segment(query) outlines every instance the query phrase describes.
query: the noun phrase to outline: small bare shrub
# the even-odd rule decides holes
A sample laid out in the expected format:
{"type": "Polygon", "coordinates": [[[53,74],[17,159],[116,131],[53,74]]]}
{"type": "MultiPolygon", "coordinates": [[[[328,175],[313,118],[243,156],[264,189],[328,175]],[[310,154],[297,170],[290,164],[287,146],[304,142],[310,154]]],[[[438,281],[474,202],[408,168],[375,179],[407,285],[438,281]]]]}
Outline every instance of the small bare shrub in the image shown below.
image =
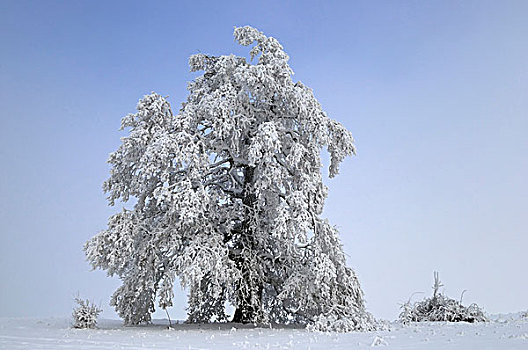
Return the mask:
{"type": "Polygon", "coordinates": [[[91,303],[88,299],[84,300],[76,296],[75,301],[78,305],[73,311],[73,328],[94,328],[96,327],[98,315],[103,311],[93,303],[91,303]]]}
{"type": "Polygon", "coordinates": [[[400,321],[405,324],[412,322],[440,321],[455,322],[486,322],[488,319],[478,305],[472,304],[467,307],[462,305],[461,300],[457,301],[439,293],[439,288],[443,286],[438,277],[438,273],[434,272],[435,281],[433,287],[434,292],[433,297],[411,304],[410,300],[402,305],[399,317],[400,321]]]}

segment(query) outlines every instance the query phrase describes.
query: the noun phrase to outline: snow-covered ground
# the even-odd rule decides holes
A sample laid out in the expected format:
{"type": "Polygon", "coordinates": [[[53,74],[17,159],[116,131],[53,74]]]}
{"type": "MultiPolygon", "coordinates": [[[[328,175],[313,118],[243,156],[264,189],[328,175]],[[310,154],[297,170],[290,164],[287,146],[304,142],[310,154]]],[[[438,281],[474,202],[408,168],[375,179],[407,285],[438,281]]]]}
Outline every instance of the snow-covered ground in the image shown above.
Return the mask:
{"type": "Polygon", "coordinates": [[[303,329],[287,328],[259,328],[234,324],[210,325],[192,325],[180,324],[174,325],[174,329],[167,329],[165,320],[156,321],[154,325],[134,327],[123,327],[119,320],[100,320],[98,329],[71,329],[69,319],[57,319],[0,318],[0,349],[193,349],[339,349],[346,349],[380,347],[392,349],[528,349],[528,319],[517,314],[504,316],[494,316],[492,322],[477,324],[421,323],[403,327],[398,324],[391,324],[390,330],[362,333],[351,333],[345,334],[308,332],[303,329]]]}

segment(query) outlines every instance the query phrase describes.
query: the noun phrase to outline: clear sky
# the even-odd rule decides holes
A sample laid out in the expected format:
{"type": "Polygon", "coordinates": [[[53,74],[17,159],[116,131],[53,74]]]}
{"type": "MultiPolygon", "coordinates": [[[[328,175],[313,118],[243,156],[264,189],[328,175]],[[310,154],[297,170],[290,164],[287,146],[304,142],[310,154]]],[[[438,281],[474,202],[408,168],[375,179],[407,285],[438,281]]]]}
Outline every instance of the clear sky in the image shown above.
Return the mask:
{"type": "MultiPolygon", "coordinates": [[[[186,82],[192,79],[187,66],[188,56],[195,53],[247,55],[247,49],[236,45],[232,36],[233,26],[251,25],[282,42],[297,79],[310,86],[328,114],[345,125],[355,135],[359,156],[344,161],[340,176],[325,183],[331,188],[324,213],[340,230],[349,265],[359,274],[369,309],[377,318],[396,319],[399,306],[415,291],[430,295],[434,270],[439,271],[446,294],[457,299],[465,288],[464,302],[475,302],[491,313],[528,310],[527,248],[528,244],[528,1],[223,1],[2,1],[0,10],[0,316],[69,316],[75,293],[103,304],[106,318],[117,317],[107,303],[120,281],[90,269],[82,251],[83,243],[106,226],[107,217],[121,208],[108,208],[101,186],[109,173],[107,155],[118,147],[123,133],[118,131],[121,117],[134,111],[138,99],[152,91],[168,96],[175,109],[186,99],[186,82]]],[[[171,313],[172,318],[184,318],[185,295],[179,291],[179,302],[171,313]]]]}

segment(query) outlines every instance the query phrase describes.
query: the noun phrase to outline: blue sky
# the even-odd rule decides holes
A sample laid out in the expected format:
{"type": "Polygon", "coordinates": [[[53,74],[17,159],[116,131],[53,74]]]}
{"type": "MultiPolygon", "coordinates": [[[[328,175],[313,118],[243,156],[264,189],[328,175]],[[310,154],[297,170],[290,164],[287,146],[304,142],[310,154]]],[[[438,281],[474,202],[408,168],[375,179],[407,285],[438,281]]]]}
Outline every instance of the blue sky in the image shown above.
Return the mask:
{"type": "MultiPolygon", "coordinates": [[[[340,176],[326,182],[331,189],[324,214],[340,229],[349,264],[359,275],[370,311],[377,317],[395,319],[399,307],[414,291],[431,292],[433,270],[439,271],[446,293],[456,299],[465,288],[464,302],[476,302],[492,313],[527,310],[528,281],[525,277],[528,218],[528,137],[528,1],[274,1],[262,2],[138,1],[0,1],[0,281],[0,316],[34,316],[69,315],[76,292],[104,305],[104,317],[117,317],[107,303],[120,281],[90,270],[82,251],[83,243],[106,225],[107,217],[120,208],[108,208],[100,186],[108,175],[107,155],[120,145],[120,117],[134,111],[138,99],[152,91],[168,96],[174,108],[186,99],[186,83],[193,78],[187,67],[187,58],[195,53],[247,55],[247,49],[236,45],[232,36],[233,26],[251,25],[282,42],[297,79],[310,86],[328,114],[345,125],[355,135],[359,156],[344,161],[340,176]]],[[[185,297],[182,291],[179,304],[171,311],[173,318],[184,318],[185,297]]]]}

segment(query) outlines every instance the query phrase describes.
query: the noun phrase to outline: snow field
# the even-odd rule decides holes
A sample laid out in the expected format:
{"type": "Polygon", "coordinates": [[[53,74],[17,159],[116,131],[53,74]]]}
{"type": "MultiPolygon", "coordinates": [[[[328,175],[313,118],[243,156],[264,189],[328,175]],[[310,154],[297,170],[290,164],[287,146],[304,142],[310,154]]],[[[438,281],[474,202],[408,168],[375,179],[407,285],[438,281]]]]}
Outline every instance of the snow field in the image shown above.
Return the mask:
{"type": "Polygon", "coordinates": [[[333,333],[317,333],[298,328],[263,328],[238,324],[189,325],[180,323],[167,330],[167,320],[156,320],[153,325],[146,326],[124,327],[120,320],[101,320],[97,329],[72,329],[70,319],[56,318],[52,319],[0,318],[0,349],[217,349],[360,349],[376,347],[393,349],[528,349],[528,319],[517,314],[506,317],[495,316],[492,322],[471,324],[467,323],[414,323],[408,326],[402,326],[396,323],[390,324],[390,330],[371,332],[333,333]]]}

